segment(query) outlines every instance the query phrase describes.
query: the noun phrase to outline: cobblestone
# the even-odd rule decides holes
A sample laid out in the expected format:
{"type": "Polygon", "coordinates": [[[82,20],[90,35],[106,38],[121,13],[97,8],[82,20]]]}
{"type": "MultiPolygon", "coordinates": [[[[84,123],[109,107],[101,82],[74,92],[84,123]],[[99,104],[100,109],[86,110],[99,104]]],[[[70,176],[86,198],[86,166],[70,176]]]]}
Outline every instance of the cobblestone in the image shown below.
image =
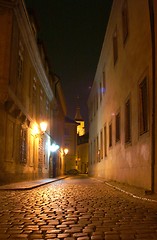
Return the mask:
{"type": "Polygon", "coordinates": [[[34,188],[30,190],[10,190],[0,191],[0,239],[23,240],[27,239],[32,240],[42,239],[47,240],[51,239],[62,240],[132,240],[157,240],[157,202],[144,201],[140,198],[135,198],[131,195],[122,192],[117,189],[105,184],[103,181],[99,181],[81,176],[75,176],[45,185],[38,188],[34,188]]]}

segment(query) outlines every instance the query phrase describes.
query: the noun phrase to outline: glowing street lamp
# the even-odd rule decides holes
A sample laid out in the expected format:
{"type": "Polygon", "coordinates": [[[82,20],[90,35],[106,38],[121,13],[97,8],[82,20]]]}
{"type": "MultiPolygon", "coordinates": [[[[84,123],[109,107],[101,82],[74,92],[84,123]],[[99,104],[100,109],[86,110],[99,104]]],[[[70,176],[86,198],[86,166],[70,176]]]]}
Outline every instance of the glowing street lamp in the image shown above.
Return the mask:
{"type": "Polygon", "coordinates": [[[42,133],[45,133],[47,128],[47,122],[44,122],[44,121],[40,123],[40,128],[42,133]]]}
{"type": "Polygon", "coordinates": [[[64,153],[66,156],[69,151],[66,147],[64,150],[64,153]]]}
{"type": "Polygon", "coordinates": [[[59,145],[58,145],[54,143],[50,146],[50,151],[53,152],[55,152],[60,148],[59,145]]]}

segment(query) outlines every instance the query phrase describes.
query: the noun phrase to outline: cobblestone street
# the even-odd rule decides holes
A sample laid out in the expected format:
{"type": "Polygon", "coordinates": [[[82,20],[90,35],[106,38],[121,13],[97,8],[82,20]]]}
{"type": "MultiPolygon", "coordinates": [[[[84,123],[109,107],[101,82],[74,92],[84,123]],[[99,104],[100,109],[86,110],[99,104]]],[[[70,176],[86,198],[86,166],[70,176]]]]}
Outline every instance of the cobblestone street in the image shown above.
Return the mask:
{"type": "Polygon", "coordinates": [[[95,240],[103,239],[108,240],[130,240],[137,239],[146,240],[157,239],[157,203],[134,198],[109,186],[102,182],[83,176],[74,176],[30,190],[14,191],[0,191],[0,239],[13,239],[17,240],[22,239],[45,239],[84,240],[92,239],[95,240]]]}

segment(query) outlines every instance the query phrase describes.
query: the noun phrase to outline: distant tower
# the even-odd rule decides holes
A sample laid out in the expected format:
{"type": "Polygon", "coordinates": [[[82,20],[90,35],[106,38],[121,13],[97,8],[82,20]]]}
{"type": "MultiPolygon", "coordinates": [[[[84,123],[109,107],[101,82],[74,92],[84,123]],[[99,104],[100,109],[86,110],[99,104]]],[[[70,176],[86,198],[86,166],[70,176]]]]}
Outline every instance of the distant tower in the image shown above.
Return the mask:
{"type": "MultiPolygon", "coordinates": [[[[85,134],[85,124],[80,112],[80,107],[78,106],[77,105],[75,117],[75,121],[79,124],[77,127],[77,133],[80,137],[81,136],[85,134]]],[[[78,97],[77,97],[78,99],[80,98],[78,97]]]]}

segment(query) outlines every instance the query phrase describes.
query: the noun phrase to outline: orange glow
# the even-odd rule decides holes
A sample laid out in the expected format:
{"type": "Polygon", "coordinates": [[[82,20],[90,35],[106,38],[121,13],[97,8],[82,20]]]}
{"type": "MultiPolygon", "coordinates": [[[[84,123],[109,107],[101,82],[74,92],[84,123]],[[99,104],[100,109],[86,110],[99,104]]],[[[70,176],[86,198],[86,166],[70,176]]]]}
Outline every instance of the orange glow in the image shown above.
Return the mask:
{"type": "Polygon", "coordinates": [[[33,125],[32,134],[35,135],[39,134],[39,129],[37,124],[35,124],[33,125]]]}
{"type": "Polygon", "coordinates": [[[65,156],[69,151],[66,147],[64,150],[65,156]]]}
{"type": "Polygon", "coordinates": [[[40,124],[40,128],[43,133],[46,131],[47,127],[47,122],[41,122],[40,124]]]}

